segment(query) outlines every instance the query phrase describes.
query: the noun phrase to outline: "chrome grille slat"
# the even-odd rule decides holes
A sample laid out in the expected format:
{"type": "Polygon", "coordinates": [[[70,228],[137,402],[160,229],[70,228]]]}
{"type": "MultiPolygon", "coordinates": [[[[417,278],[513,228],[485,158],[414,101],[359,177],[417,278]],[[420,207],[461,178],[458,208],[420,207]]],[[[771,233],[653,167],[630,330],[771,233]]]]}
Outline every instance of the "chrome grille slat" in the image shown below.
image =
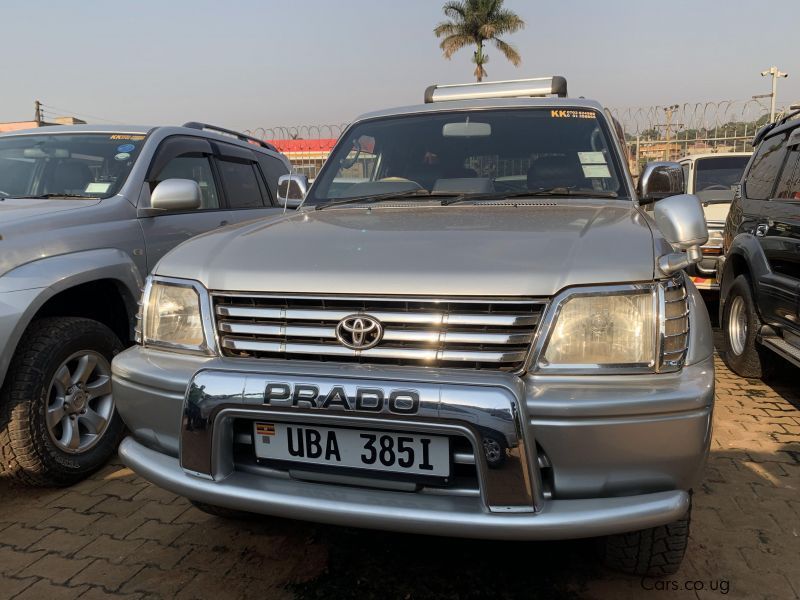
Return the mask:
{"type": "Polygon", "coordinates": [[[689,317],[688,294],[682,278],[676,278],[667,284],[664,294],[664,327],[662,331],[661,366],[661,371],[673,371],[679,369],[682,365],[687,351],[689,336],[689,317]]]}
{"type": "Polygon", "coordinates": [[[526,358],[547,301],[538,299],[436,298],[271,296],[254,294],[212,293],[218,337],[224,354],[233,357],[262,358],[295,358],[383,364],[415,364],[419,365],[517,370],[526,358]],[[378,319],[384,326],[382,338],[375,347],[364,350],[353,350],[338,342],[335,325],[344,318],[361,314],[378,319]]]}

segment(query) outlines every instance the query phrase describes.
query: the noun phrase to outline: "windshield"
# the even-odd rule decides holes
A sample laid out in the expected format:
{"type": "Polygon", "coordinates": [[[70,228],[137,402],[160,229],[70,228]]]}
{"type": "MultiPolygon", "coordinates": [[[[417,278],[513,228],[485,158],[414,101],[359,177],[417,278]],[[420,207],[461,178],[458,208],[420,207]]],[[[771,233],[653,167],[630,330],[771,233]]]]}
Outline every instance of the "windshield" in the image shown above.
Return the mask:
{"type": "Polygon", "coordinates": [[[128,175],[138,155],[145,136],[140,134],[93,133],[89,134],[42,134],[0,137],[0,197],[68,197],[73,196],[97,198],[111,197],[118,192],[128,175]]]}
{"type": "Polygon", "coordinates": [[[403,195],[402,201],[419,201],[419,195],[485,195],[561,189],[627,196],[617,155],[613,148],[604,120],[593,110],[537,108],[457,111],[376,119],[357,124],[345,132],[310,191],[306,204],[318,205],[332,200],[394,194],[403,195]]]}
{"type": "Polygon", "coordinates": [[[729,157],[721,156],[702,159],[698,159],[695,164],[695,184],[694,189],[695,193],[704,191],[719,190],[731,190],[740,180],[746,165],[749,160],[750,156],[737,156],[729,157]]]}

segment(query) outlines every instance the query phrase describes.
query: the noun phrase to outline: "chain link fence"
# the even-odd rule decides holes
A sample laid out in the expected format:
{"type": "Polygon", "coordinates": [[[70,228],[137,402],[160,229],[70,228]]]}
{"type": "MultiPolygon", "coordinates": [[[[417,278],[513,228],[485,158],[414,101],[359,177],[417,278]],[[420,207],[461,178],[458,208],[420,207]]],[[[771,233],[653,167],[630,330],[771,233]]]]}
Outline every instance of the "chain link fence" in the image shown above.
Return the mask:
{"type": "MultiPolygon", "coordinates": [[[[646,162],[654,160],[676,160],[689,154],[744,152],[752,151],[750,143],[757,130],[769,120],[769,107],[763,99],[730,100],[651,106],[609,108],[610,112],[621,125],[629,152],[631,170],[636,176],[646,162]]],[[[341,124],[259,127],[245,131],[250,135],[271,142],[290,159],[296,171],[314,179],[347,124],[341,124]]],[[[777,119],[788,109],[784,108],[777,111],[777,119]]]]}

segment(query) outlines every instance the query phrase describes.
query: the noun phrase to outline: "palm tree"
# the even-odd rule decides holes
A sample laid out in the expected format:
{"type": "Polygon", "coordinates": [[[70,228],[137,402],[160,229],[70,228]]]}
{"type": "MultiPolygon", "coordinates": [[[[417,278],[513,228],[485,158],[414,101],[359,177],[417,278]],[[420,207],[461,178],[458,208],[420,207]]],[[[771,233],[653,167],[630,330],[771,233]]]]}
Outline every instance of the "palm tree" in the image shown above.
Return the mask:
{"type": "Polygon", "coordinates": [[[503,8],[504,0],[453,0],[445,3],[442,10],[449,20],[441,22],[433,31],[438,38],[445,37],[439,45],[448,61],[458,50],[474,44],[476,48],[472,59],[476,66],[474,74],[479,83],[487,74],[484,66],[488,61],[488,57],[484,50],[484,42],[491,41],[515,67],[521,63],[521,57],[515,48],[503,40],[498,36],[514,33],[524,28],[525,22],[512,11],[503,8]]]}

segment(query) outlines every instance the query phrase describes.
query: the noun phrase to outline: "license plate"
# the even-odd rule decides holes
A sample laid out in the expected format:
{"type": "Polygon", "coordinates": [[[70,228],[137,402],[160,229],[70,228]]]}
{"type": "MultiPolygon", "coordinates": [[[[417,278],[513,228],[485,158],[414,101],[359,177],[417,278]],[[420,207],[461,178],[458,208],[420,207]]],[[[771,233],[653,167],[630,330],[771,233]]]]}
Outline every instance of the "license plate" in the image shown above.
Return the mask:
{"type": "Polygon", "coordinates": [[[399,473],[445,477],[449,475],[450,469],[449,438],[408,433],[311,426],[297,424],[256,422],[254,426],[255,438],[255,453],[258,458],[310,464],[344,467],[399,473]]]}

